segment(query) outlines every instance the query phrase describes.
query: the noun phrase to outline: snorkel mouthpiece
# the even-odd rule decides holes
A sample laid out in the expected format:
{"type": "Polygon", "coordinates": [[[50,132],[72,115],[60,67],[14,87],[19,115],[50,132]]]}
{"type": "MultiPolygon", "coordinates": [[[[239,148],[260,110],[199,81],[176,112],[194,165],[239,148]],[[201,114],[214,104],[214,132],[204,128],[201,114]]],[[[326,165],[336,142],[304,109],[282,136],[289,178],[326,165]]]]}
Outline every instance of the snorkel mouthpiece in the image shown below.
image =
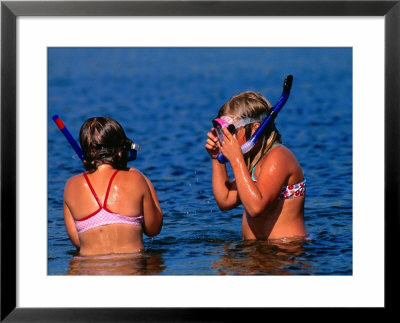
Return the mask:
{"type": "MultiPolygon", "coordinates": [[[[250,139],[245,143],[241,147],[242,154],[245,154],[251,150],[254,146],[267,127],[277,116],[280,110],[282,109],[289,97],[291,88],[292,87],[293,77],[292,75],[288,75],[284,80],[283,89],[281,96],[278,101],[270,110],[268,114],[264,120],[250,139]]],[[[217,160],[221,163],[225,163],[228,161],[223,154],[220,153],[217,157],[217,160]]],[[[222,142],[221,138],[220,140],[221,144],[222,142]]]]}

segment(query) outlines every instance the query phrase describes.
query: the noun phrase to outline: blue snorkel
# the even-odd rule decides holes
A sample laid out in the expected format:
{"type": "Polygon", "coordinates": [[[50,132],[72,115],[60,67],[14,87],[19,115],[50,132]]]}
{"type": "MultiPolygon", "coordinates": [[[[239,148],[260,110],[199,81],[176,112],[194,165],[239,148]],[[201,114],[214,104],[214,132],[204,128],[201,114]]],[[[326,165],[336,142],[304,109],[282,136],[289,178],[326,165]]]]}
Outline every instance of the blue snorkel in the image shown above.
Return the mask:
{"type": "Polygon", "coordinates": [[[58,115],[54,115],[52,118],[60,130],[64,135],[67,140],[75,151],[79,158],[83,161],[84,159],[84,155],[79,145],[78,144],[74,139],[58,115]]]}
{"type": "MultiPolygon", "coordinates": [[[[57,126],[64,135],[67,140],[75,151],[78,156],[83,162],[85,158],[83,153],[79,145],[74,139],[68,130],[63,122],[58,115],[54,115],[52,118],[54,122],[55,122],[57,126]]],[[[140,146],[132,142],[132,146],[128,149],[127,154],[127,161],[131,161],[135,160],[137,155],[137,151],[140,150],[140,146]]]]}
{"type": "MultiPolygon", "coordinates": [[[[283,87],[283,91],[280,98],[276,104],[272,107],[264,120],[250,139],[245,143],[241,147],[242,154],[246,154],[248,152],[253,148],[260,137],[264,132],[267,127],[277,116],[280,110],[282,109],[289,97],[291,88],[292,87],[293,77],[292,75],[288,75],[284,81],[283,87]]],[[[228,161],[222,153],[217,156],[217,160],[221,163],[225,163],[228,161]]]]}

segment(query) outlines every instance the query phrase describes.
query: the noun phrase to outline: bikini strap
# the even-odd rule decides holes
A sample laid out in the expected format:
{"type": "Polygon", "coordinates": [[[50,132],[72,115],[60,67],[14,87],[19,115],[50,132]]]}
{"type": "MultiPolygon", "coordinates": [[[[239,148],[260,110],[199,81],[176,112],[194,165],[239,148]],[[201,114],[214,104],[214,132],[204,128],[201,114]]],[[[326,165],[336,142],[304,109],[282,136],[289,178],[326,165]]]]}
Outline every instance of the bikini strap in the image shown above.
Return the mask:
{"type": "Polygon", "coordinates": [[[263,157],[270,152],[271,149],[277,146],[281,145],[283,144],[278,143],[274,143],[276,144],[273,144],[265,154],[265,155],[262,156],[253,167],[253,169],[251,171],[251,178],[253,181],[257,181],[254,176],[254,172],[256,167],[263,157]]]}
{"type": "Polygon", "coordinates": [[[102,206],[98,197],[94,190],[88,177],[86,173],[83,173],[83,175],[92,193],[92,194],[95,198],[100,208],[102,207],[102,206]]]}
{"type": "Polygon", "coordinates": [[[256,167],[258,163],[256,163],[256,166],[255,164],[251,172],[251,179],[256,182],[257,181],[254,176],[254,172],[256,167]]]}
{"type": "Polygon", "coordinates": [[[115,170],[115,171],[111,177],[108,185],[104,201],[103,206],[105,208],[106,208],[108,196],[109,196],[109,192],[111,187],[112,182],[116,175],[118,171],[119,170],[115,170]]]}

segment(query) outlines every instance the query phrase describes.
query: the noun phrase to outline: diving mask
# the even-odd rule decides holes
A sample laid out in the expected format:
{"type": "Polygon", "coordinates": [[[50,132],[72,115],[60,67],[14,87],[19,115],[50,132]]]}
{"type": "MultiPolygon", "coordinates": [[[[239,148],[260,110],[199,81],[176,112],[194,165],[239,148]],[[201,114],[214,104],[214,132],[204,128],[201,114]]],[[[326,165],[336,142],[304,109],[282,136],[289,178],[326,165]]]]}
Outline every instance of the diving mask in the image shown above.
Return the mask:
{"type": "Polygon", "coordinates": [[[220,142],[222,142],[224,137],[223,128],[229,128],[227,129],[231,132],[230,133],[234,134],[236,130],[240,129],[240,128],[252,123],[259,122],[261,123],[266,117],[268,114],[268,112],[263,112],[261,115],[255,118],[248,118],[242,119],[236,122],[232,122],[235,121],[229,116],[222,116],[213,120],[213,125],[218,137],[220,142]]]}
{"type": "MultiPolygon", "coordinates": [[[[276,104],[264,115],[259,116],[260,120],[253,121],[253,118],[243,119],[234,124],[235,127],[242,126],[249,123],[258,121],[262,122],[255,132],[250,138],[247,142],[241,145],[241,150],[243,154],[249,152],[255,145],[257,141],[266,129],[269,124],[274,121],[277,116],[279,112],[283,107],[287,101],[289,97],[291,88],[292,87],[293,77],[292,75],[288,75],[284,80],[283,89],[281,96],[276,104]]],[[[225,163],[228,161],[224,155],[221,153],[217,156],[217,160],[221,163],[225,163]]]]}
{"type": "Polygon", "coordinates": [[[136,144],[137,143],[132,142],[130,147],[127,153],[127,160],[129,161],[133,161],[135,160],[137,156],[137,152],[140,151],[141,151],[141,149],[140,145],[136,144]]]}
{"type": "MultiPolygon", "coordinates": [[[[141,151],[141,146],[128,139],[129,145],[125,144],[124,149],[126,151],[127,155],[127,161],[133,161],[136,159],[138,150],[139,151],[141,151]]],[[[101,154],[101,158],[107,158],[111,156],[113,151],[113,149],[102,146],[97,151],[101,154]]]]}
{"type": "Polygon", "coordinates": [[[231,117],[227,116],[222,116],[219,118],[214,118],[212,122],[218,138],[221,143],[223,142],[224,135],[223,130],[223,128],[227,128],[232,134],[235,132],[235,127],[232,122],[233,122],[233,119],[231,117]]]}

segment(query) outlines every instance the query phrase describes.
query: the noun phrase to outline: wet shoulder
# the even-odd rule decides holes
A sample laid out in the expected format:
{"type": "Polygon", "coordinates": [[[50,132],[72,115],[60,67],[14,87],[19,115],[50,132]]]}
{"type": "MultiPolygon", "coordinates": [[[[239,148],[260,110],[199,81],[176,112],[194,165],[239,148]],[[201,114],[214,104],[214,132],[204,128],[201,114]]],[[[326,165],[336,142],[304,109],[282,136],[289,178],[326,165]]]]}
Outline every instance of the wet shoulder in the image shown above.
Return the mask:
{"type": "Polygon", "coordinates": [[[275,161],[275,160],[279,161],[292,162],[296,162],[297,164],[297,159],[293,153],[290,149],[283,145],[279,145],[270,150],[270,151],[267,155],[268,159],[272,160],[270,161],[275,161]]]}
{"type": "Polygon", "coordinates": [[[81,193],[84,188],[86,184],[86,182],[84,178],[83,173],[80,173],[69,178],[66,183],[64,189],[64,198],[65,200],[69,200],[70,198],[74,198],[81,193]]]}
{"type": "Polygon", "coordinates": [[[66,190],[68,188],[74,188],[74,187],[83,185],[85,183],[85,179],[84,178],[83,173],[82,173],[75,175],[69,178],[66,183],[65,186],[66,190]]]}
{"type": "Polygon", "coordinates": [[[145,176],[138,170],[134,168],[130,168],[129,170],[119,172],[118,180],[123,183],[130,185],[145,185],[146,183],[145,176]]]}
{"type": "Polygon", "coordinates": [[[296,157],[292,151],[288,148],[282,145],[281,145],[270,151],[269,155],[270,155],[272,165],[275,165],[275,167],[283,167],[287,173],[288,177],[288,183],[292,185],[291,181],[292,182],[296,183],[304,179],[303,171],[296,157]]]}
{"type": "Polygon", "coordinates": [[[282,145],[278,145],[280,146],[275,147],[268,152],[263,158],[260,162],[260,168],[273,174],[278,173],[285,173],[285,176],[289,176],[299,168],[297,160],[294,154],[286,147],[282,145]]]}

